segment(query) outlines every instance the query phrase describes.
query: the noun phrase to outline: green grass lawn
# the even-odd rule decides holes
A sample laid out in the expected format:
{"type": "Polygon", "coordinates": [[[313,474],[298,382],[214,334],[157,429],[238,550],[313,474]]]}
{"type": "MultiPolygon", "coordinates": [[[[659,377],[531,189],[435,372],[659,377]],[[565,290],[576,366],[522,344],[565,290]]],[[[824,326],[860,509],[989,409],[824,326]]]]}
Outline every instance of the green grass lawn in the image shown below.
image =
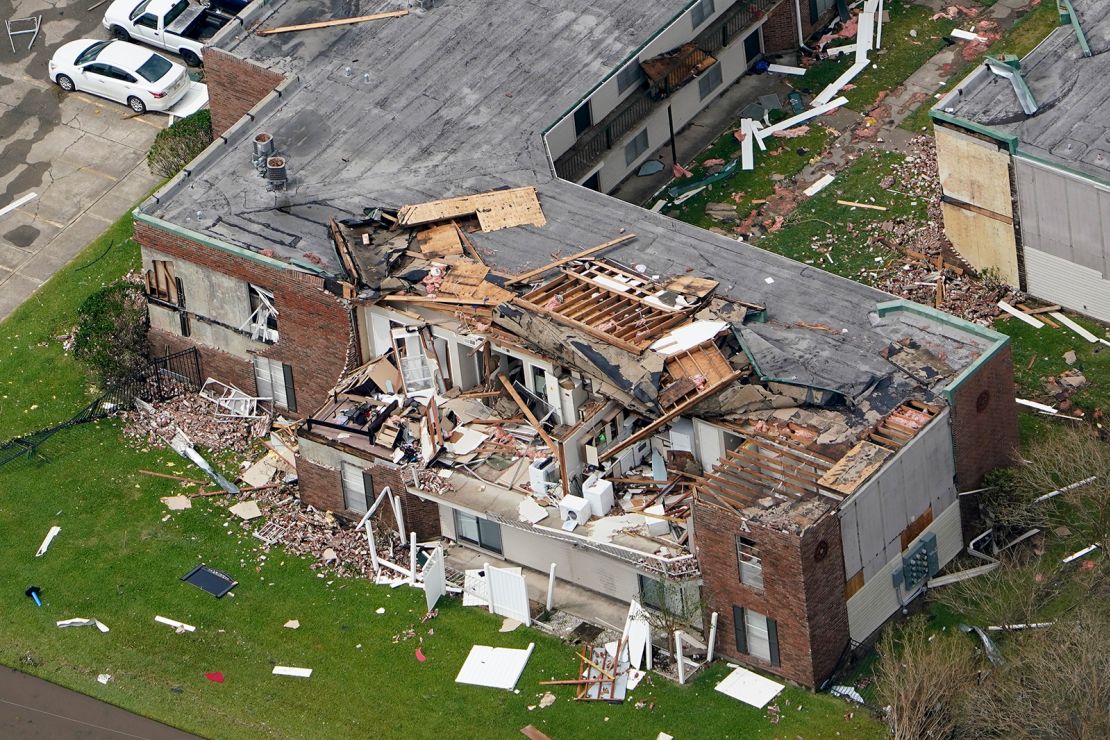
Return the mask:
{"type": "MultiPolygon", "coordinates": [[[[571,701],[572,689],[556,686],[557,702],[547,709],[528,711],[545,689],[538,680],[571,677],[578,663],[570,646],[526,628],[500,635],[501,619],[450,600],[441,603],[439,616],[423,625],[424,594],[406,587],[391,589],[311,571],[308,561],[273,550],[263,561],[261,547],[214,499],[196,499],[193,509],[168,516],[159,498],[179,491],[176,482],[138,474],[139,468],[184,472],[189,464],[169,451],[135,448],[122,441],[117,420],[74,427],[52,437],[41,449],[42,457],[20,459],[0,469],[0,621],[4,626],[0,662],[187,730],[212,737],[519,737],[519,727],[532,723],[555,738],[607,736],[645,739],[665,730],[676,737],[811,738],[881,737],[881,725],[838,699],[788,687],[777,702],[783,718],[773,725],[765,712],[734,701],[712,689],[728,669],[720,663],[683,688],[662,679],[645,680],[622,706],[571,701]],[[537,647],[514,693],[455,684],[454,678],[473,643],[522,648],[533,641],[537,647]],[[226,571],[241,582],[232,595],[218,600],[178,579],[200,562],[226,571]],[[105,635],[92,628],[57,629],[55,621],[75,617],[97,618],[112,629],[105,635]],[[274,663],[313,668],[309,680],[271,676],[274,663]],[[152,621],[157,614],[197,626],[197,632],[183,635],[152,621]],[[415,660],[416,639],[392,641],[410,626],[418,632],[427,662],[415,660]],[[41,559],[33,554],[52,524],[62,531],[41,559]],[[23,593],[29,585],[41,586],[45,605],[38,609],[23,593]],[[225,683],[208,682],[205,672],[222,671],[225,683]],[[289,618],[301,621],[298,631],[282,628],[289,618]],[[101,672],[113,675],[107,686],[95,680],[101,672]]],[[[137,249],[123,220],[39,291],[33,300],[0,326],[8,351],[0,361],[5,396],[0,419],[7,437],[67,419],[89,398],[89,377],[50,337],[69,327],[84,296],[138,264],[137,249]]]]}
{"type": "Polygon", "coordinates": [[[871,245],[866,229],[873,224],[901,219],[913,221],[923,220],[927,214],[927,205],[924,198],[913,199],[881,188],[879,184],[902,159],[901,155],[877,150],[869,150],[836,176],[835,180],[813,197],[804,200],[786,221],[782,229],[766,236],[757,242],[759,247],[860,282],[871,283],[889,261],[902,255],[879,244],[871,245]],[[886,211],[857,208],[838,204],[837,199],[887,207],[886,211]]]}
{"type": "MultiPolygon", "coordinates": [[[[1004,53],[1008,53],[1023,57],[1033,50],[1053,29],[1059,26],[1059,14],[1055,4],[1050,2],[1042,2],[1028,11],[1003,33],[1002,38],[990,45],[984,54],[954,70],[947,81],[938,89],[938,93],[943,94],[960,82],[979,64],[986,55],[997,56],[1004,53]]],[[[902,121],[901,127],[911,131],[931,131],[931,127],[928,112],[937,103],[937,98],[930,98],[922,103],[912,114],[902,121]]]]}
{"type": "MultiPolygon", "coordinates": [[[[870,53],[871,65],[853,80],[854,88],[839,93],[848,99],[848,108],[863,113],[873,107],[881,91],[891,91],[900,85],[929,59],[944,47],[943,37],[956,27],[956,22],[944,19],[930,20],[935,11],[903,0],[892,0],[884,6],[890,12],[890,22],[883,24],[881,48],[870,53]],[[910,35],[911,30],[916,32],[916,37],[910,35]]],[[[815,95],[843,74],[855,61],[854,54],[848,53],[819,63],[808,69],[805,76],[797,79],[798,88],[815,95]]],[[[838,39],[829,46],[840,46],[854,43],[854,39],[838,39]]]]}
{"type": "MultiPolygon", "coordinates": [[[[1058,375],[1069,368],[1063,357],[1068,350],[1074,350],[1077,357],[1075,365],[1069,367],[1080,370],[1088,380],[1088,385],[1069,398],[1075,406],[1082,409],[1088,420],[1097,409],[1110,414],[1110,348],[1098,343],[1089,343],[1064,326],[1056,329],[1046,325],[1038,330],[1013,318],[996,320],[995,329],[1011,337],[1015,379],[1020,397],[1055,405],[1057,401],[1048,397],[1043,387],[1043,379],[1049,376],[1058,375]]],[[[1019,417],[1023,441],[1030,441],[1043,435],[1047,435],[1060,426],[1079,423],[1056,419],[1024,409],[1019,417]]],[[[1106,327],[1070,312],[1064,313],[1096,336],[1110,338],[1106,327]]]]}
{"type": "MultiPolygon", "coordinates": [[[[746,218],[756,206],[752,201],[769,197],[774,193],[775,178],[791,178],[803,169],[811,160],[818,159],[834,135],[824,125],[814,124],[803,137],[788,139],[771,138],[766,141],[768,151],[755,150],[756,169],[750,171],[738,170],[732,177],[713,184],[681,204],[665,209],[665,213],[681,220],[706,228],[730,231],[731,226],[706,215],[706,206],[712,202],[735,204],[739,219],[746,218]],[[733,194],[743,193],[734,200],[733,194]]],[[[740,145],[730,128],[688,166],[696,180],[708,174],[703,164],[706,160],[740,158],[740,145]]],[[[678,184],[683,181],[679,180],[671,184],[678,184]]]]}

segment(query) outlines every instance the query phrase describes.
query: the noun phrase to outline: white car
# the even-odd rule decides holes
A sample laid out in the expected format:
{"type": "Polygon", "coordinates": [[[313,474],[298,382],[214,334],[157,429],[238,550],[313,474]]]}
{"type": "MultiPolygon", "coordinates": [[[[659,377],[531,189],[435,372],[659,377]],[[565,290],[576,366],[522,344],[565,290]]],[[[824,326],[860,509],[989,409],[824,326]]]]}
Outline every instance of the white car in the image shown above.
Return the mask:
{"type": "Polygon", "coordinates": [[[189,77],[185,68],[160,55],[140,46],[116,40],[84,39],[67,43],[58,49],[49,63],[49,78],[67,92],[79,90],[126,104],[138,114],[148,110],[165,111],[179,101],[189,90],[189,77]]]}

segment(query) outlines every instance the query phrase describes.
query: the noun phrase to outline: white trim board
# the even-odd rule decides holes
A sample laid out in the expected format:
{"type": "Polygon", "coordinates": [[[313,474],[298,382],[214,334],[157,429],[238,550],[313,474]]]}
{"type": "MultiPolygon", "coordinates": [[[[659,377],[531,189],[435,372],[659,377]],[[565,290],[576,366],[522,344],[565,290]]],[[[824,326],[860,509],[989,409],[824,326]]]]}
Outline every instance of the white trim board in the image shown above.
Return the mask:
{"type": "Polygon", "coordinates": [[[762,708],[784,689],[783,685],[741,667],[737,667],[716,686],[716,690],[738,700],[757,708],[762,708]]]}
{"type": "Polygon", "coordinates": [[[460,683],[510,690],[514,689],[534,649],[534,642],[525,649],[498,648],[482,645],[474,645],[455,680],[460,683]]]}
{"type": "Polygon", "coordinates": [[[797,115],[765,128],[757,132],[757,136],[764,140],[778,131],[786,130],[825,113],[833,110],[847,103],[847,98],[840,97],[827,103],[812,108],[797,115]]]}

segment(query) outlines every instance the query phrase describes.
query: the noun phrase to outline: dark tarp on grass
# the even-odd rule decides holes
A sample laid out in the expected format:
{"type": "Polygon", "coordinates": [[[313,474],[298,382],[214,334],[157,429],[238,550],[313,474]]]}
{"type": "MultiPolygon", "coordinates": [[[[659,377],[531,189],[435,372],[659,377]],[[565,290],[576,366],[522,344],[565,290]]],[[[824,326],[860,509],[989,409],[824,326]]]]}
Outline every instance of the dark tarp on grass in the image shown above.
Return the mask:
{"type": "Polygon", "coordinates": [[[180,579],[204,590],[217,598],[221,598],[233,589],[238,584],[229,575],[201,564],[180,579]]]}

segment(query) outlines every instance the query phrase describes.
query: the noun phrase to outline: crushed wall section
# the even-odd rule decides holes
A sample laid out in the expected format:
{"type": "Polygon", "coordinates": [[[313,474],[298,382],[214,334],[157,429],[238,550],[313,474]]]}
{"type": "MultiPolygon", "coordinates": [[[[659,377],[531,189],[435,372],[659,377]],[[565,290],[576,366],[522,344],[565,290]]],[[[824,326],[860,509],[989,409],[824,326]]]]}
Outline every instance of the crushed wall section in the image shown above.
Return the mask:
{"type": "MultiPolygon", "coordinates": [[[[343,300],[325,290],[323,278],[292,269],[277,269],[200,243],[143,222],[135,222],[134,239],[145,249],[154,250],[173,259],[201,266],[208,269],[272,291],[278,313],[279,340],[274,343],[252,342],[253,348],[240,359],[249,367],[255,355],[279,361],[292,367],[297,410],[293,415],[303,416],[318,408],[341,377],[350,368],[348,359],[353,340],[350,310],[343,300]]],[[[223,377],[206,369],[215,379],[233,383],[248,393],[257,392],[252,371],[245,379],[240,366],[212,353],[214,349],[199,342],[181,338],[184,343],[177,346],[198,346],[206,362],[212,357],[211,369],[226,372],[223,377]]],[[[207,318],[236,328],[247,321],[248,315],[198,317],[191,320],[198,321],[207,318]]],[[[190,284],[182,283],[186,296],[190,294],[190,284]]],[[[219,310],[219,306],[210,306],[212,312],[219,310]]]]}

